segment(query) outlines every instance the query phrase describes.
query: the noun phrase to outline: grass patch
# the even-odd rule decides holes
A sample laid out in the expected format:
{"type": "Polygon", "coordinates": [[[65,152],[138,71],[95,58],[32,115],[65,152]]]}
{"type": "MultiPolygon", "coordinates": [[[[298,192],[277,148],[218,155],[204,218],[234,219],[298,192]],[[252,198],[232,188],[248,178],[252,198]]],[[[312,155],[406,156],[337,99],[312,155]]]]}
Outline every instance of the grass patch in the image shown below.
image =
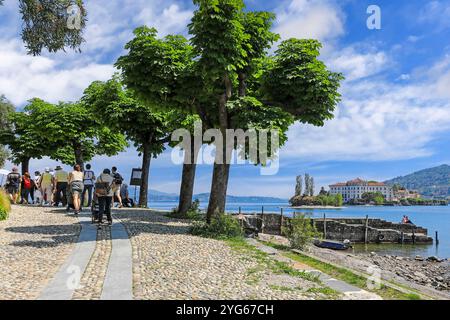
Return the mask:
{"type": "MultiPolygon", "coordinates": [[[[256,284],[261,280],[261,275],[265,270],[269,270],[275,274],[281,275],[283,274],[304,279],[308,281],[323,285],[318,276],[312,274],[304,271],[300,271],[293,268],[284,262],[271,259],[269,254],[266,253],[249,244],[243,238],[231,238],[224,241],[231,247],[231,249],[242,256],[242,259],[249,260],[257,260],[258,266],[247,270],[247,275],[249,278],[247,281],[248,284],[256,284]]],[[[323,287],[323,292],[319,292],[331,297],[329,298],[334,299],[340,294],[330,288],[323,287]]],[[[285,287],[268,286],[274,289],[285,291],[287,291],[285,287]]],[[[291,291],[296,289],[286,288],[291,290],[291,291]]],[[[297,288],[298,290],[302,290],[301,288],[297,288]]]]}
{"type": "Polygon", "coordinates": [[[346,268],[342,268],[329,264],[299,253],[290,252],[288,247],[271,243],[264,242],[267,245],[273,247],[279,250],[283,250],[285,256],[291,259],[308,265],[332,277],[343,281],[347,283],[368,291],[380,295],[383,299],[394,300],[421,300],[421,297],[417,294],[408,294],[386,286],[382,283],[379,289],[371,289],[367,288],[367,278],[356,274],[346,268]]]}
{"type": "Polygon", "coordinates": [[[7,219],[9,214],[11,210],[11,205],[9,197],[4,190],[0,189],[0,221],[5,220],[7,219]]]}

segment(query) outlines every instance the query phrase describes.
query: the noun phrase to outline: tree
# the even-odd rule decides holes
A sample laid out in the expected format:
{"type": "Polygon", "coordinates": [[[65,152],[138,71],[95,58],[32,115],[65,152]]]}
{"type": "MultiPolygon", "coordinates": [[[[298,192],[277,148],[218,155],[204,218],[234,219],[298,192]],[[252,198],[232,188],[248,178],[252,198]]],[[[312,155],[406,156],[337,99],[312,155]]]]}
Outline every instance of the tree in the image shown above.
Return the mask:
{"type": "Polygon", "coordinates": [[[32,99],[25,108],[26,112],[16,112],[10,113],[8,118],[9,126],[9,130],[3,131],[0,135],[0,140],[8,146],[11,153],[11,160],[17,165],[21,164],[22,174],[29,171],[29,165],[31,158],[40,159],[45,156],[50,156],[57,148],[58,146],[48,140],[46,135],[42,135],[38,133],[39,129],[36,127],[37,123],[34,118],[40,115],[34,112],[32,110],[51,105],[39,99],[32,99]]]}
{"type": "MultiPolygon", "coordinates": [[[[0,95],[0,135],[11,132],[12,128],[9,119],[9,115],[14,112],[14,106],[8,101],[4,95],[0,95]]],[[[5,149],[4,144],[8,144],[0,138],[0,168],[4,166],[5,162],[9,155],[8,151],[5,149]]]]}
{"type": "MultiPolygon", "coordinates": [[[[76,50],[80,50],[79,48],[84,41],[82,34],[86,25],[87,13],[82,0],[19,0],[19,7],[23,22],[22,37],[29,54],[35,55],[40,55],[43,49],[47,49],[50,52],[56,52],[60,50],[65,50],[66,47],[76,50]]],[[[4,3],[0,0],[0,6],[4,3]]]]}
{"type": "Polygon", "coordinates": [[[342,194],[337,194],[336,197],[336,201],[335,206],[338,207],[342,207],[343,203],[343,198],[342,194]]]}
{"type": "Polygon", "coordinates": [[[98,115],[95,115],[87,105],[81,102],[71,103],[61,102],[56,105],[45,102],[39,99],[33,99],[31,103],[25,108],[25,112],[33,114],[33,138],[45,137],[46,141],[55,147],[54,151],[49,155],[52,159],[57,160],[69,165],[78,164],[83,168],[86,161],[90,161],[95,155],[104,155],[111,156],[115,155],[126,148],[127,144],[125,137],[106,126],[98,115]]]}
{"type": "Polygon", "coordinates": [[[324,187],[321,187],[321,189],[319,193],[319,195],[328,196],[329,194],[325,189],[324,187]]]}
{"type": "Polygon", "coordinates": [[[306,196],[310,196],[310,188],[311,190],[310,182],[311,184],[310,176],[309,174],[305,174],[305,190],[304,195],[306,196]]]}
{"type": "MultiPolygon", "coordinates": [[[[242,149],[242,144],[227,138],[227,129],[275,130],[280,138],[279,147],[287,140],[286,133],[293,120],[320,126],[333,117],[333,112],[340,96],[337,92],[342,76],[327,70],[325,65],[317,59],[321,45],[318,41],[293,39],[282,42],[275,55],[269,58],[266,52],[279,37],[270,31],[275,17],[271,12],[245,12],[243,0],[193,0],[198,7],[189,26],[192,47],[188,46],[185,40],[178,37],[169,36],[161,40],[156,38],[156,30],[143,27],[136,30],[135,37],[126,47],[130,53],[120,58],[116,65],[122,70],[125,85],[143,99],[167,103],[171,106],[195,111],[208,127],[220,129],[224,144],[221,150],[217,149],[207,215],[208,222],[216,212],[224,213],[230,166],[231,153],[234,149],[242,149]]],[[[255,157],[252,162],[264,165],[276,155],[277,146],[268,145],[267,158],[255,157]]],[[[241,150],[240,155],[250,160],[251,154],[241,150]]]]}
{"type": "Polygon", "coordinates": [[[301,196],[302,194],[302,177],[300,174],[298,177],[297,175],[296,181],[295,196],[301,196]]]}
{"type": "Polygon", "coordinates": [[[156,108],[148,104],[139,102],[130,91],[125,90],[117,77],[105,82],[94,82],[86,89],[82,100],[85,104],[91,107],[93,112],[99,115],[104,120],[107,125],[115,131],[123,133],[128,139],[134,142],[134,145],[142,155],[142,179],[140,190],[139,205],[147,208],[148,186],[151,158],[155,158],[165,150],[165,144],[168,143],[175,124],[179,123],[179,119],[172,113],[159,112],[155,111],[156,108]]]}

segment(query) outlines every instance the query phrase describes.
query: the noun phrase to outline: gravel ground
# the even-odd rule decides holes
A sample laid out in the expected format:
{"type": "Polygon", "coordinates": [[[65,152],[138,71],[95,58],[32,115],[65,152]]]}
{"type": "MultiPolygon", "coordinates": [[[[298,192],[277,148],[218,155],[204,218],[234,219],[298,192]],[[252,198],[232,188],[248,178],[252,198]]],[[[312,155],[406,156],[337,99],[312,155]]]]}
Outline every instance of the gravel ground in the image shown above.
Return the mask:
{"type": "Polygon", "coordinates": [[[417,284],[426,286],[446,293],[450,295],[450,264],[448,261],[444,262],[437,262],[427,261],[422,258],[415,259],[413,258],[388,255],[378,255],[374,253],[369,255],[362,255],[363,258],[378,266],[383,270],[388,270],[392,273],[401,278],[408,280],[417,284]]]}
{"type": "Polygon", "coordinates": [[[114,213],[124,224],[130,236],[133,248],[133,277],[134,297],[139,300],[154,299],[169,299],[173,300],[186,299],[223,299],[227,300],[236,299],[323,299],[330,296],[320,293],[321,285],[300,277],[283,274],[276,274],[264,267],[258,259],[232,249],[225,242],[188,235],[189,224],[184,221],[170,219],[158,213],[141,210],[119,210],[114,213]],[[315,293],[307,292],[311,287],[315,293]]]}
{"type": "Polygon", "coordinates": [[[0,222],[0,300],[36,299],[41,291],[53,277],[73,249],[81,228],[76,217],[66,215],[64,211],[54,212],[52,208],[14,206],[8,220],[0,222]]]}
{"type": "Polygon", "coordinates": [[[112,249],[111,238],[111,228],[106,226],[97,232],[97,242],[95,250],[84,273],[81,278],[80,284],[80,288],[75,291],[72,300],[99,300],[101,296],[105,277],[112,249]]]}

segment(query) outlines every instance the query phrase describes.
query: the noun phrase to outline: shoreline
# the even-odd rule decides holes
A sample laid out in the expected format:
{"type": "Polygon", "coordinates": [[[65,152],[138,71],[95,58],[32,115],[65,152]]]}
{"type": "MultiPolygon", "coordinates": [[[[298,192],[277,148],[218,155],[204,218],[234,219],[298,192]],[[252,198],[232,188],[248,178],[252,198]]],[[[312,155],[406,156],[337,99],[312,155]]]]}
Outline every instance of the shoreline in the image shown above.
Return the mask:
{"type": "Polygon", "coordinates": [[[349,208],[344,206],[339,207],[331,206],[290,206],[285,208],[298,209],[330,209],[339,210],[349,208]]]}

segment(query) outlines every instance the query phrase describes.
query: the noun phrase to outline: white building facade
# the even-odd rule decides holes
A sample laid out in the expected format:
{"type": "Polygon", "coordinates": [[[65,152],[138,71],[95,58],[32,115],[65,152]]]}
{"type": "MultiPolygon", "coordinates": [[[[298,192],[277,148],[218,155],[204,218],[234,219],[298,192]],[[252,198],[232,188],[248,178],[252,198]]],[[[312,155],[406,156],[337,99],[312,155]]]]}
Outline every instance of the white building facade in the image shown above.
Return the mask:
{"type": "Polygon", "coordinates": [[[345,203],[353,199],[362,199],[362,195],[366,193],[373,193],[380,192],[385,197],[386,201],[392,201],[394,198],[393,188],[383,183],[379,182],[366,181],[358,178],[359,179],[352,180],[345,183],[338,183],[330,186],[330,194],[333,195],[341,194],[345,203]]]}

